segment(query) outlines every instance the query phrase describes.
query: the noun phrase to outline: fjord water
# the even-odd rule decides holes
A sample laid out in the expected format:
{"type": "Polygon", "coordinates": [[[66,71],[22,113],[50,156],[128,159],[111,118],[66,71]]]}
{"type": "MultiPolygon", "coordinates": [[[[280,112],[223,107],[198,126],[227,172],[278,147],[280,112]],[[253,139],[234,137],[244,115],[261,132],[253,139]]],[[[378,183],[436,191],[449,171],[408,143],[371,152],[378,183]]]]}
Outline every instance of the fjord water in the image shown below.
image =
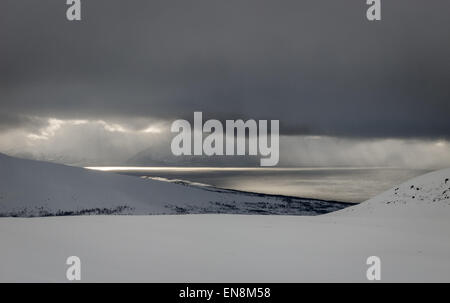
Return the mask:
{"type": "Polygon", "coordinates": [[[142,177],[152,177],[181,180],[206,184],[222,188],[262,193],[328,200],[347,202],[362,202],[409,179],[423,174],[430,171],[421,169],[387,168],[335,167],[305,168],[231,168],[209,167],[96,167],[95,169],[142,177]]]}

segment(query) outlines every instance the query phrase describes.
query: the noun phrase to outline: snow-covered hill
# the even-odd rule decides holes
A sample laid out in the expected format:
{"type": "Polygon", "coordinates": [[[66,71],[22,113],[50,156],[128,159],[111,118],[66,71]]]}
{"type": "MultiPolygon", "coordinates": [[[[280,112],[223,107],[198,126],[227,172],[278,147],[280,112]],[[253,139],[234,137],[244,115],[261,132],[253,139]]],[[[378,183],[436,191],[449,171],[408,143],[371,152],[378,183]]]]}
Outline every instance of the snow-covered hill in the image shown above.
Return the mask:
{"type": "Polygon", "coordinates": [[[450,220],[450,168],[448,168],[423,175],[412,179],[381,194],[358,205],[344,209],[329,215],[348,215],[362,217],[372,216],[377,217],[430,217],[435,219],[440,218],[446,218],[450,220]]]}
{"type": "Polygon", "coordinates": [[[156,214],[203,213],[266,214],[317,215],[340,209],[347,206],[347,204],[309,199],[303,199],[279,196],[257,194],[228,190],[224,190],[206,186],[196,186],[186,185],[96,171],[45,162],[15,158],[0,154],[0,216],[17,216],[21,217],[59,215],[108,214],[137,214],[141,215],[156,214]]]}

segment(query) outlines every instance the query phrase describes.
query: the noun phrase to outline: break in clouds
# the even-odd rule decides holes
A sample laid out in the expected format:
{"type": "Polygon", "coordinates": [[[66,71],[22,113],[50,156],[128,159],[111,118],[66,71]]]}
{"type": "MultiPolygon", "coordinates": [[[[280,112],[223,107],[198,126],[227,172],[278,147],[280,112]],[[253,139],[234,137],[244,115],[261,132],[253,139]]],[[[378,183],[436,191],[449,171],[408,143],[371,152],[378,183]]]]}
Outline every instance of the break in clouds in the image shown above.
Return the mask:
{"type": "Polygon", "coordinates": [[[76,164],[127,164],[138,155],[149,154],[162,158],[170,153],[170,123],[176,119],[192,119],[193,111],[202,111],[207,119],[280,119],[280,165],[385,165],[415,167],[450,166],[449,146],[450,113],[450,41],[445,33],[450,26],[448,1],[397,0],[383,2],[383,20],[374,24],[365,19],[366,1],[263,1],[259,0],[237,1],[200,0],[184,1],[83,1],[83,21],[70,23],[65,19],[66,1],[5,0],[0,6],[0,151],[76,164]]]}
{"type": "MultiPolygon", "coordinates": [[[[149,124],[144,128],[125,128],[126,122],[119,124],[110,123],[100,120],[93,121],[83,120],[61,120],[51,119],[46,126],[32,131],[28,129],[17,129],[4,133],[0,133],[0,150],[23,157],[55,161],[75,165],[93,166],[104,165],[110,166],[121,165],[163,165],[168,160],[177,161],[176,157],[170,158],[171,153],[170,146],[173,135],[170,131],[170,124],[161,121],[149,124]]],[[[437,168],[450,166],[450,145],[448,141],[444,140],[403,139],[399,138],[383,139],[342,138],[338,137],[323,136],[281,135],[280,140],[280,159],[279,166],[383,166],[417,168],[437,168]]],[[[206,165],[229,166],[259,166],[259,161],[247,162],[243,161],[233,162],[229,159],[226,163],[218,162],[207,162],[206,165]]],[[[188,164],[180,161],[179,165],[188,164]]]]}

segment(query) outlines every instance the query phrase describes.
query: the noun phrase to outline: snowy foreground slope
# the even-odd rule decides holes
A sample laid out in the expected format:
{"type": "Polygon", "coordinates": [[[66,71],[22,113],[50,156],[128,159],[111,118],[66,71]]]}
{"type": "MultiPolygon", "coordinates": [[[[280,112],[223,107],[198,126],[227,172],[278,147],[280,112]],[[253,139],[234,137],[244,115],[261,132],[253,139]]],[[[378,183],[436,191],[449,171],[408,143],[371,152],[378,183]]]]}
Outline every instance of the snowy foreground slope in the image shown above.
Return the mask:
{"type": "Polygon", "coordinates": [[[66,282],[66,258],[75,254],[82,260],[81,282],[325,282],[366,282],[367,261],[368,256],[378,256],[381,260],[381,282],[450,282],[450,202],[448,194],[450,170],[446,169],[416,178],[357,206],[320,216],[198,215],[142,216],[80,216],[37,218],[0,218],[0,282],[66,282]],[[413,194],[411,185],[417,186],[413,194]]]}
{"type": "Polygon", "coordinates": [[[180,185],[162,181],[133,177],[44,162],[14,158],[0,153],[0,216],[30,217],[35,216],[70,215],[119,214],[147,215],[152,214],[209,213],[258,214],[272,214],[317,215],[337,210],[349,206],[349,204],[326,201],[249,193],[203,186],[180,185]]]}
{"type": "Polygon", "coordinates": [[[94,216],[31,218],[0,218],[0,282],[66,282],[66,258],[73,255],[80,257],[82,265],[81,282],[366,282],[367,257],[374,255],[381,258],[381,282],[450,282],[450,225],[448,220],[386,220],[381,223],[375,218],[349,218],[326,216],[307,217],[289,216],[231,215],[169,215],[165,216],[94,216]]]}

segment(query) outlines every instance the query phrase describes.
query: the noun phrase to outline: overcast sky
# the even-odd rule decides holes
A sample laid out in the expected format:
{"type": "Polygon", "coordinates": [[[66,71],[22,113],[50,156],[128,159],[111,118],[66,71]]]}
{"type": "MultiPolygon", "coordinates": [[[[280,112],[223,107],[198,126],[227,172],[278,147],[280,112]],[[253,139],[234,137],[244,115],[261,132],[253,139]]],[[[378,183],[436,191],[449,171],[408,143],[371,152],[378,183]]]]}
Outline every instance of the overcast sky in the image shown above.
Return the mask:
{"type": "MultiPolygon", "coordinates": [[[[305,152],[300,144],[291,144],[307,136],[320,136],[331,142],[349,142],[343,145],[326,143],[336,149],[328,155],[319,147],[325,164],[327,158],[361,143],[380,143],[376,149],[390,159],[394,150],[401,155],[404,151],[399,147],[405,142],[416,145],[418,159],[435,147],[439,147],[436,165],[450,165],[448,142],[450,135],[450,2],[446,0],[408,0],[382,1],[382,22],[367,22],[365,0],[338,1],[334,0],[198,0],[124,1],[108,0],[82,1],[82,22],[68,22],[65,16],[65,0],[1,0],[0,6],[0,150],[25,149],[61,152],[74,151],[77,147],[68,148],[69,141],[84,145],[84,138],[93,144],[109,144],[127,131],[126,148],[116,143],[117,159],[124,159],[148,147],[149,141],[139,132],[154,126],[148,133],[155,143],[158,133],[163,133],[173,119],[193,117],[193,111],[203,111],[207,118],[234,119],[279,119],[281,133],[287,135],[284,147],[289,160],[305,152]],[[56,126],[52,118],[62,121],[56,126]],[[88,124],[92,132],[85,131],[88,124]],[[95,130],[100,127],[108,132],[95,130]]],[[[352,156],[371,158],[366,150],[352,156]]],[[[82,155],[83,147],[75,153],[82,155]]]]}

